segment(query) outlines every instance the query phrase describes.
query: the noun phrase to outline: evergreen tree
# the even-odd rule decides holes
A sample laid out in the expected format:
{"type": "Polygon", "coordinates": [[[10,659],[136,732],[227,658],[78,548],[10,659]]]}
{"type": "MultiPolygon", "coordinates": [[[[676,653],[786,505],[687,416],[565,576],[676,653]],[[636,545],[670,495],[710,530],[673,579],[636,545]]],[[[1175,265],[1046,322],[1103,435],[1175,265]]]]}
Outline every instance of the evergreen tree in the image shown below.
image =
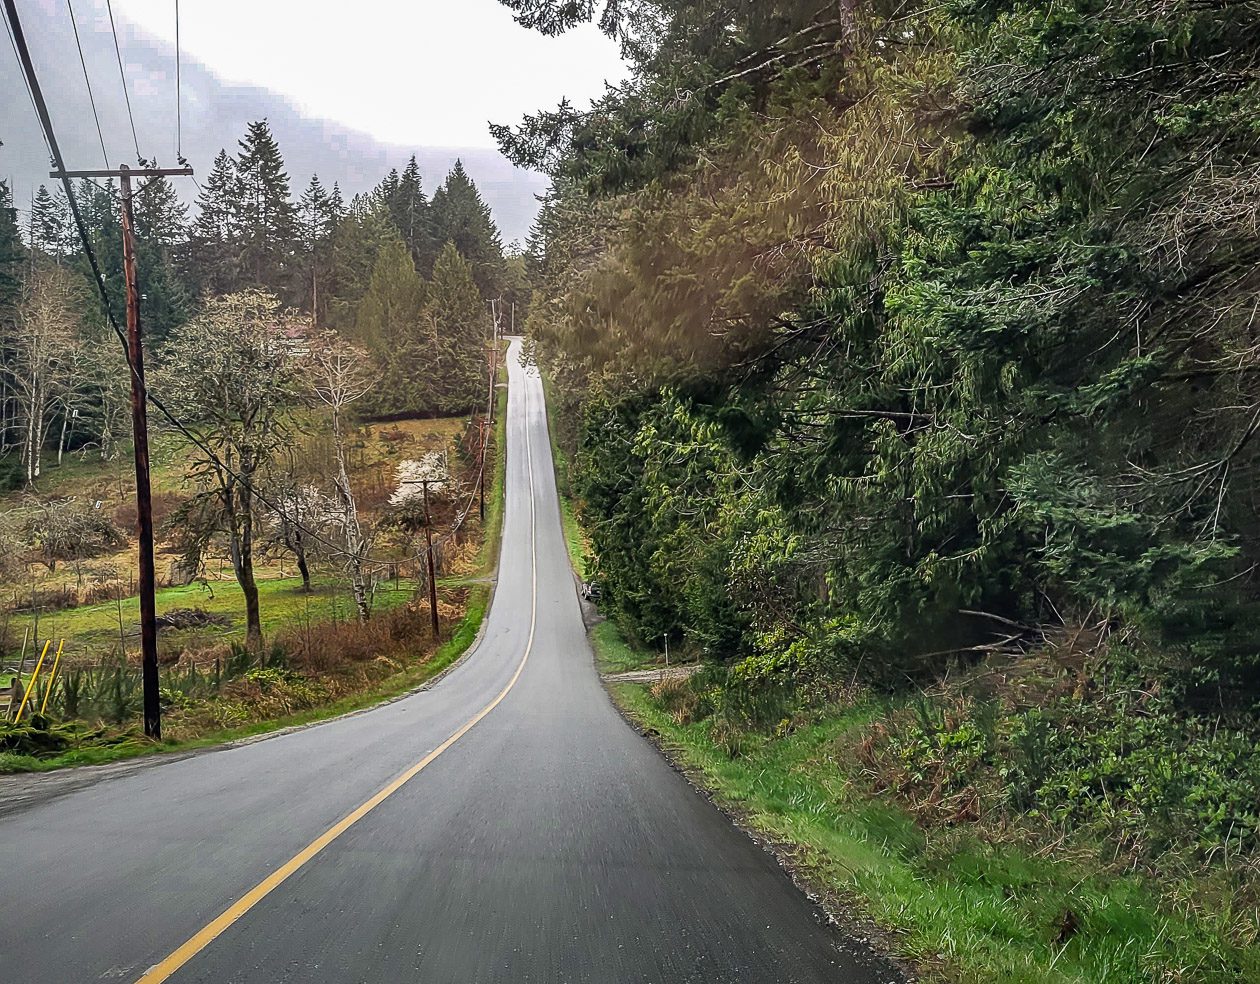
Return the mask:
{"type": "Polygon", "coordinates": [[[306,261],[305,277],[307,294],[312,317],[312,323],[318,325],[327,306],[327,299],[321,296],[321,290],[326,291],[326,280],[331,259],[331,245],[338,218],[333,200],[324,189],[317,175],[313,175],[299,202],[298,215],[301,241],[306,261]]]}
{"type": "Polygon", "coordinates": [[[426,276],[431,270],[435,253],[432,235],[429,203],[423,191],[421,176],[414,154],[399,178],[389,201],[390,217],[410,251],[418,270],[426,276]]]}
{"type": "Polygon", "coordinates": [[[30,230],[31,248],[46,256],[59,259],[64,255],[69,227],[69,216],[64,196],[60,191],[55,195],[51,194],[46,186],[41,183],[32,201],[30,230]]]}
{"type": "Polygon", "coordinates": [[[137,236],[156,246],[169,261],[176,247],[186,241],[188,234],[188,207],[180,199],[171,183],[166,176],[159,175],[148,180],[133,196],[133,210],[135,218],[137,236]]]}
{"type": "Polygon", "coordinates": [[[441,187],[435,192],[431,206],[433,235],[436,242],[451,242],[471,267],[474,278],[484,297],[497,294],[503,259],[502,243],[499,232],[493,221],[489,207],[483,201],[474,183],[458,159],[441,187]]]}
{"type": "Polygon", "coordinates": [[[282,289],[290,275],[297,228],[296,210],[290,199],[289,178],[277,143],[265,119],[249,124],[244,140],[240,140],[236,166],[238,208],[235,218],[242,269],[255,285],[282,289]]]}
{"type": "Polygon", "coordinates": [[[0,181],[0,321],[9,315],[20,294],[22,281],[21,268],[25,255],[17,222],[17,214],[13,204],[11,192],[6,182],[0,181]]]}
{"type": "MultiPolygon", "coordinates": [[[[163,342],[171,330],[186,321],[191,312],[191,298],[182,278],[174,268],[171,254],[184,227],[179,223],[186,210],[169,188],[153,188],[160,196],[142,206],[144,193],[152,186],[146,185],[133,196],[133,212],[136,218],[136,252],[138,281],[142,297],[141,314],[146,338],[153,343],[163,342]]],[[[84,180],[76,195],[88,234],[93,246],[112,308],[120,318],[125,306],[120,193],[112,182],[102,186],[84,180]]],[[[74,264],[89,284],[93,275],[85,257],[75,255],[74,264]]]]}
{"type": "MultiPolygon", "coordinates": [[[[17,362],[11,331],[16,315],[16,309],[22,290],[25,254],[9,187],[6,183],[0,181],[0,455],[20,439],[18,401],[14,398],[12,368],[17,362]]],[[[0,470],[0,487],[5,482],[0,470]]]]}
{"type": "Polygon", "coordinates": [[[354,327],[357,308],[370,280],[377,257],[383,245],[397,234],[384,210],[373,207],[368,196],[356,195],[337,223],[330,244],[330,265],[325,294],[327,300],[326,313],[330,325],[348,330],[354,327]]]}
{"type": "Polygon", "coordinates": [[[479,403],[483,378],[483,348],[488,328],[488,317],[470,265],[459,253],[454,244],[447,242],[435,261],[425,309],[426,333],[426,356],[424,370],[435,386],[430,408],[433,412],[464,413],[479,403]]]}
{"type": "Polygon", "coordinates": [[[198,214],[190,232],[187,265],[192,280],[203,291],[213,294],[227,293],[238,284],[240,275],[239,258],[234,247],[236,235],[236,219],[239,203],[235,161],[221,148],[197,199],[198,214]]]}
{"type": "Polygon", "coordinates": [[[334,182],[333,188],[329,195],[329,209],[335,223],[346,217],[347,213],[347,208],[338,182],[334,182]]]}
{"type": "Polygon", "coordinates": [[[432,402],[429,395],[433,382],[433,372],[422,361],[421,316],[425,292],[423,283],[402,240],[395,234],[379,249],[366,292],[358,308],[355,325],[356,338],[374,356],[381,371],[381,382],[369,399],[368,411],[377,414],[419,412],[429,409],[432,402]]]}

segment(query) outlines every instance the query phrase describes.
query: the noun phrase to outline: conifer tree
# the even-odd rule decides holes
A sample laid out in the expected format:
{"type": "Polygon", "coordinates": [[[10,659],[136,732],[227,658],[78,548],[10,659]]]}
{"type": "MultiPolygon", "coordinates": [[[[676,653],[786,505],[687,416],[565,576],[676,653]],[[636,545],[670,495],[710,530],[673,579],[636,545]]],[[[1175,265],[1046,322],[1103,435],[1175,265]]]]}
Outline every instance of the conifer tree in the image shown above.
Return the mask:
{"type": "Polygon", "coordinates": [[[239,202],[235,161],[221,148],[197,199],[198,214],[190,232],[187,265],[192,279],[201,290],[213,294],[227,293],[237,285],[239,278],[239,259],[234,248],[236,233],[236,218],[239,202]]]}
{"type": "Polygon", "coordinates": [[[235,217],[243,272],[255,285],[281,289],[290,275],[297,224],[295,208],[290,199],[290,184],[281,153],[265,119],[249,124],[245,138],[240,141],[236,164],[238,207],[235,217]]]}
{"type": "Polygon", "coordinates": [[[433,374],[422,360],[421,316],[425,295],[424,284],[416,270],[406,246],[395,233],[379,250],[365,295],[358,308],[355,329],[356,338],[374,356],[381,371],[381,383],[370,398],[369,411],[378,414],[421,412],[430,408],[429,392],[433,382],[433,374]]]}
{"type": "Polygon", "coordinates": [[[298,215],[300,237],[305,257],[305,274],[306,288],[313,326],[320,323],[327,300],[321,296],[321,290],[326,290],[325,282],[331,260],[331,245],[337,222],[337,215],[333,200],[325,190],[317,175],[313,175],[299,202],[298,215]]]}
{"type": "Polygon", "coordinates": [[[397,235],[385,211],[374,206],[368,196],[356,195],[337,223],[331,242],[331,260],[325,295],[327,299],[326,313],[330,325],[349,330],[354,328],[357,308],[370,280],[378,253],[386,242],[397,235]]]}
{"type": "Polygon", "coordinates": [[[21,292],[21,266],[25,257],[11,192],[6,182],[0,181],[0,321],[7,317],[21,292]]]}
{"type": "Polygon", "coordinates": [[[16,315],[16,306],[21,295],[23,264],[25,255],[8,184],[0,181],[0,456],[18,439],[18,403],[14,395],[14,380],[11,373],[16,366],[16,358],[11,331],[16,315]]]}
{"type": "Polygon", "coordinates": [[[457,160],[442,186],[434,195],[431,206],[433,234],[436,242],[453,244],[472,269],[473,277],[484,297],[497,293],[503,257],[501,238],[488,206],[482,199],[475,185],[464,169],[461,161],[457,160]]]}
{"type": "Polygon", "coordinates": [[[416,159],[413,154],[401,175],[389,203],[390,215],[404,242],[408,247],[418,270],[425,276],[431,271],[435,252],[432,237],[430,207],[422,187],[422,180],[416,159]]]}
{"type": "Polygon", "coordinates": [[[483,346],[487,336],[488,317],[470,265],[460,254],[453,243],[447,242],[435,261],[425,310],[427,353],[425,373],[435,384],[430,410],[446,413],[463,413],[476,405],[481,397],[483,346]]]}
{"type": "Polygon", "coordinates": [[[133,197],[137,235],[160,249],[165,257],[169,260],[175,248],[186,240],[188,233],[188,207],[181,200],[167,177],[160,175],[149,179],[143,184],[133,197]]]}
{"type": "MultiPolygon", "coordinates": [[[[171,254],[181,239],[185,209],[169,186],[152,188],[159,196],[148,202],[144,197],[151,187],[146,184],[137,190],[132,202],[136,219],[136,245],[138,281],[143,300],[142,313],[145,335],[151,342],[161,343],[172,329],[186,321],[191,312],[191,298],[182,278],[174,267],[171,254]]],[[[112,181],[103,186],[85,180],[80,186],[76,198],[114,310],[120,317],[125,305],[123,266],[120,193],[112,181]]],[[[90,284],[93,275],[85,257],[75,255],[73,264],[90,284]]]]}
{"type": "Polygon", "coordinates": [[[32,201],[30,235],[32,248],[47,257],[60,259],[64,254],[69,224],[67,206],[63,194],[59,192],[55,196],[41,183],[32,201]]]}

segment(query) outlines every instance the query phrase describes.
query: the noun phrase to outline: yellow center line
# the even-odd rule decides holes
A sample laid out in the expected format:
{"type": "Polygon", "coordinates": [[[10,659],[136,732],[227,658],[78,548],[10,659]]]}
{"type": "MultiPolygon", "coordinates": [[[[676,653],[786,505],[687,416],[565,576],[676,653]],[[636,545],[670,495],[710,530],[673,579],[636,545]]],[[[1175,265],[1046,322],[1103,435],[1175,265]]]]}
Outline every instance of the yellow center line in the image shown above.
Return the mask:
{"type": "Polygon", "coordinates": [[[177,949],[147,971],[135,984],[162,984],[245,915],[266,896],[304,866],[348,829],[391,796],[467,733],[501,703],[519,680],[531,652],[535,636],[537,605],[537,568],[534,489],[528,411],[524,415],[525,443],[530,494],[531,555],[532,600],[530,629],[524,653],[511,679],[499,694],[441,744],[362,804],[335,824],[260,882],[177,949]]]}

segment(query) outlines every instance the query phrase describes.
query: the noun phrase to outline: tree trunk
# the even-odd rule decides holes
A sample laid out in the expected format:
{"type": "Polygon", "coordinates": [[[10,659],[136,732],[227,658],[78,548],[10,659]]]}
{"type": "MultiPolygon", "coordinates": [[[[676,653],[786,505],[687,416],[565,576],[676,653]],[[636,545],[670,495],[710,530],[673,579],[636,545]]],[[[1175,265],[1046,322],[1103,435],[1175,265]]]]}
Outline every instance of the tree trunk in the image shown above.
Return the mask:
{"type": "Polygon", "coordinates": [[[351,559],[351,571],[352,591],[359,620],[362,624],[368,621],[370,614],[365,581],[363,576],[361,559],[358,555],[351,559]]]}
{"type": "Polygon", "coordinates": [[[228,490],[227,498],[231,500],[239,494],[239,499],[229,510],[230,548],[233,570],[244,597],[246,609],[246,648],[255,653],[262,653],[263,641],[260,619],[259,595],[254,573],[252,551],[253,544],[252,511],[248,490],[242,486],[238,490],[228,490]]]}
{"type": "Polygon", "coordinates": [[[306,560],[304,547],[299,539],[295,553],[296,561],[302,580],[302,589],[304,593],[310,593],[312,589],[311,585],[309,568],[306,560]]]}
{"type": "Polygon", "coordinates": [[[69,409],[63,406],[62,425],[58,443],[57,460],[58,468],[62,465],[63,456],[66,438],[67,427],[69,418],[69,409]]]}

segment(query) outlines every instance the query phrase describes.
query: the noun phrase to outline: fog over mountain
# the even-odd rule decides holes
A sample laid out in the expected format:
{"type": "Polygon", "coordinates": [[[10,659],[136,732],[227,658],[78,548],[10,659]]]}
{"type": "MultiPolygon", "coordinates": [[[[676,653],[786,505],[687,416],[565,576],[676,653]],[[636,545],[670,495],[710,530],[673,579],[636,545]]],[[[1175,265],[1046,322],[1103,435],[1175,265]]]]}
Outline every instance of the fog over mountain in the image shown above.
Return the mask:
{"type": "MultiPolygon", "coordinates": [[[[287,99],[268,89],[227,83],[186,54],[182,58],[182,152],[201,179],[221,147],[233,154],[248,122],[266,117],[282,149],[295,197],[316,172],[327,187],[338,181],[346,197],[371,189],[393,166],[401,170],[413,152],[421,168],[426,193],[431,195],[453,162],[460,157],[492,210],[506,243],[524,240],[537,210],[536,196],[547,189],[546,176],[515,168],[495,150],[485,148],[409,147],[386,144],[365,133],[310,116],[287,99]]],[[[66,3],[37,0],[23,5],[23,24],[66,164],[71,169],[102,167],[102,155],[66,3]]],[[[140,152],[164,166],[176,166],[175,53],[173,47],[116,17],[140,152]]],[[[11,47],[0,53],[0,80],[5,96],[0,112],[0,177],[11,180],[16,204],[23,212],[39,183],[49,184],[47,153],[11,47]]],[[[105,3],[79,0],[74,7],[111,167],[134,162],[135,152],[105,3]]],[[[197,193],[189,179],[175,179],[180,193],[191,204],[197,193]]],[[[416,100],[458,97],[452,92],[416,92],[416,100]]]]}

